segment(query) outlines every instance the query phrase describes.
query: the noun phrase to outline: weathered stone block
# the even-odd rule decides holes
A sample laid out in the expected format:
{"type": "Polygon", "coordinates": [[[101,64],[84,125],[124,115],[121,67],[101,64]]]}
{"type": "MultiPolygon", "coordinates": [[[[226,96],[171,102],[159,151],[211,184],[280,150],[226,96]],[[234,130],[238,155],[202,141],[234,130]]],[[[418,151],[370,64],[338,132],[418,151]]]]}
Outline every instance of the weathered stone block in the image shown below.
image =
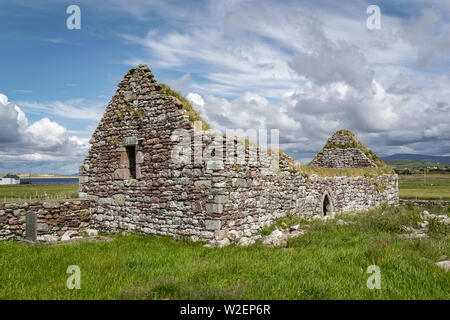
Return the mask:
{"type": "Polygon", "coordinates": [[[208,202],[205,206],[207,213],[220,214],[223,212],[223,204],[219,204],[213,203],[215,204],[209,203],[208,202]]]}
{"type": "Polygon", "coordinates": [[[129,102],[133,100],[133,95],[131,91],[126,91],[122,94],[124,94],[124,100],[127,102],[129,102]]]}
{"type": "Polygon", "coordinates": [[[140,164],[144,163],[144,153],[140,151],[139,150],[136,154],[136,164],[140,164]]]}
{"type": "Polygon", "coordinates": [[[211,188],[211,181],[209,180],[199,180],[194,182],[194,186],[198,188],[207,189],[211,188]]]}
{"type": "Polygon", "coordinates": [[[205,226],[206,230],[219,230],[221,226],[221,221],[219,220],[205,220],[205,226]]]}
{"type": "Polygon", "coordinates": [[[217,195],[215,196],[214,197],[214,202],[218,204],[224,204],[228,202],[229,200],[229,196],[227,195],[217,195]]]}
{"type": "Polygon", "coordinates": [[[224,169],[224,165],[223,161],[217,160],[210,160],[212,161],[207,161],[207,170],[211,170],[215,171],[224,169]]]}
{"type": "Polygon", "coordinates": [[[116,194],[118,195],[113,195],[112,198],[113,204],[116,205],[121,206],[125,204],[125,196],[122,194],[116,194]]]}
{"type": "Polygon", "coordinates": [[[99,198],[98,201],[99,204],[102,205],[112,205],[113,203],[113,202],[112,198],[99,198]]]}
{"type": "Polygon", "coordinates": [[[118,180],[125,180],[130,178],[130,173],[129,169],[125,168],[121,169],[116,169],[113,175],[113,179],[118,180]]]}
{"type": "Polygon", "coordinates": [[[129,136],[124,139],[123,144],[125,146],[131,146],[136,145],[138,141],[136,136],[129,136]]]}
{"type": "Polygon", "coordinates": [[[43,207],[47,209],[54,209],[60,207],[60,203],[59,203],[55,201],[48,201],[50,202],[45,202],[43,203],[43,207]]]}
{"type": "Polygon", "coordinates": [[[49,227],[47,223],[37,223],[36,228],[37,232],[47,232],[49,229],[49,227]]]}

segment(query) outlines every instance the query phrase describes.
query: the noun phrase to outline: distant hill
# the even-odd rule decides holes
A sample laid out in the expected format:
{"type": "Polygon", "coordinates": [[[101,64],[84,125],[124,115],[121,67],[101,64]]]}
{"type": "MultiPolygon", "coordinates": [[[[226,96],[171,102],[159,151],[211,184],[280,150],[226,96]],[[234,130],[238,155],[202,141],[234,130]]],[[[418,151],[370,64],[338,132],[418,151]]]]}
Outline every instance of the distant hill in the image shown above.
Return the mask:
{"type": "Polygon", "coordinates": [[[428,155],[412,154],[396,154],[389,156],[381,157],[382,160],[388,163],[391,161],[396,160],[414,160],[419,161],[436,163],[445,164],[450,164],[450,156],[432,156],[428,155]]]}

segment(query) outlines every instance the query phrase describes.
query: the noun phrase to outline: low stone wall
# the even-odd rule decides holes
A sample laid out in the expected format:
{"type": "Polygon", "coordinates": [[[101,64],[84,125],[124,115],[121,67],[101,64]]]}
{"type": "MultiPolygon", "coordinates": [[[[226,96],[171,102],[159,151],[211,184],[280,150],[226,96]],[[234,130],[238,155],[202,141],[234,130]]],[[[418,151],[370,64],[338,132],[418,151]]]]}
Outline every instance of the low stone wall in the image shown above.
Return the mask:
{"type": "Polygon", "coordinates": [[[434,206],[450,206],[450,201],[440,200],[414,200],[400,199],[399,202],[401,204],[408,204],[424,206],[429,206],[427,205],[434,206]]]}
{"type": "Polygon", "coordinates": [[[229,200],[223,207],[223,215],[216,218],[221,221],[220,231],[216,233],[216,240],[229,236],[229,232],[232,231],[231,241],[244,237],[250,238],[258,234],[264,225],[273,223],[275,219],[288,215],[293,215],[308,218],[327,215],[331,216],[335,213],[354,211],[365,211],[383,204],[394,205],[398,204],[398,175],[384,175],[376,177],[320,177],[316,175],[309,176],[300,172],[295,173],[284,171],[277,175],[260,177],[257,181],[253,179],[236,179],[235,186],[229,193],[229,200]],[[330,208],[328,213],[323,212],[324,197],[328,197],[330,208]]]}
{"type": "Polygon", "coordinates": [[[37,217],[37,232],[38,236],[47,235],[60,236],[67,231],[72,230],[79,232],[88,228],[90,224],[90,202],[86,200],[75,199],[73,200],[41,201],[35,202],[16,202],[0,203],[0,240],[8,240],[13,239],[20,240],[24,238],[25,234],[25,222],[27,212],[32,211],[36,213],[37,217]]]}

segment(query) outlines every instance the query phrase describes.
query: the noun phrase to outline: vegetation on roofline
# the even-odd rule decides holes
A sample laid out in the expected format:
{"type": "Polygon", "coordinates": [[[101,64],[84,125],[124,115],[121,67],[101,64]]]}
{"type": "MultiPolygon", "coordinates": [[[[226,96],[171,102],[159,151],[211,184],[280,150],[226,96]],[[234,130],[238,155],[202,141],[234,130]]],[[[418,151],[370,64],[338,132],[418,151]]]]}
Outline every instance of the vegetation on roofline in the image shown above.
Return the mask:
{"type": "Polygon", "coordinates": [[[173,90],[168,86],[164,84],[160,84],[161,88],[160,92],[163,94],[177,98],[182,104],[182,108],[185,113],[185,114],[189,116],[189,121],[193,123],[197,121],[201,121],[202,123],[202,129],[205,130],[209,130],[210,128],[209,123],[208,125],[200,115],[198,111],[195,110],[190,102],[178,92],[173,90]]]}

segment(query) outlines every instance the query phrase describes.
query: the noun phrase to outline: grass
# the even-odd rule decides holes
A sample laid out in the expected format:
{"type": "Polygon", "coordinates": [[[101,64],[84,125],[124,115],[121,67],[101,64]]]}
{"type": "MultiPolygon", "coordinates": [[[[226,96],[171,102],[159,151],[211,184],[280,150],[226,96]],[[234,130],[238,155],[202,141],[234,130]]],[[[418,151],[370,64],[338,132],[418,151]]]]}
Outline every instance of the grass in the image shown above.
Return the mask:
{"type": "Polygon", "coordinates": [[[19,201],[25,201],[47,199],[65,199],[78,198],[78,184],[23,184],[19,185],[10,185],[0,186],[0,202],[19,201]]]}
{"type": "Polygon", "coordinates": [[[177,98],[182,104],[185,114],[189,116],[189,121],[193,123],[196,121],[200,121],[202,124],[202,130],[209,130],[210,126],[202,119],[199,113],[193,107],[191,103],[178,92],[177,92],[173,90],[168,86],[164,84],[160,84],[161,88],[161,93],[177,98]]]}
{"type": "Polygon", "coordinates": [[[419,170],[423,170],[423,168],[432,168],[436,167],[438,169],[445,169],[450,168],[450,164],[444,164],[426,161],[416,160],[403,160],[397,159],[399,160],[389,160],[385,162],[395,169],[402,169],[419,170]]]}
{"type": "Polygon", "coordinates": [[[450,200],[450,174],[426,174],[426,185],[424,182],[424,174],[413,174],[411,175],[399,175],[399,196],[403,199],[418,199],[441,200],[450,200]]]}
{"type": "MultiPolygon", "coordinates": [[[[402,225],[412,226],[418,221],[421,208],[409,206],[395,208],[384,207],[361,215],[340,217],[356,223],[341,227],[332,221],[327,223],[319,221],[308,222],[312,227],[306,235],[288,241],[288,248],[271,248],[257,244],[247,247],[231,246],[219,249],[204,248],[202,244],[185,241],[176,242],[170,238],[134,235],[115,236],[116,242],[74,243],[65,245],[28,247],[18,242],[0,242],[0,299],[450,299],[450,275],[433,264],[443,255],[450,256],[448,230],[442,230],[442,226],[434,227],[437,231],[426,239],[406,240],[399,237],[402,225]],[[68,265],[78,265],[81,270],[81,290],[70,290],[66,288],[66,281],[69,276],[66,272],[68,265]],[[381,270],[381,290],[369,290],[366,286],[368,266],[377,264],[381,270]]],[[[448,214],[448,208],[427,208],[431,213],[448,214]]]]}

